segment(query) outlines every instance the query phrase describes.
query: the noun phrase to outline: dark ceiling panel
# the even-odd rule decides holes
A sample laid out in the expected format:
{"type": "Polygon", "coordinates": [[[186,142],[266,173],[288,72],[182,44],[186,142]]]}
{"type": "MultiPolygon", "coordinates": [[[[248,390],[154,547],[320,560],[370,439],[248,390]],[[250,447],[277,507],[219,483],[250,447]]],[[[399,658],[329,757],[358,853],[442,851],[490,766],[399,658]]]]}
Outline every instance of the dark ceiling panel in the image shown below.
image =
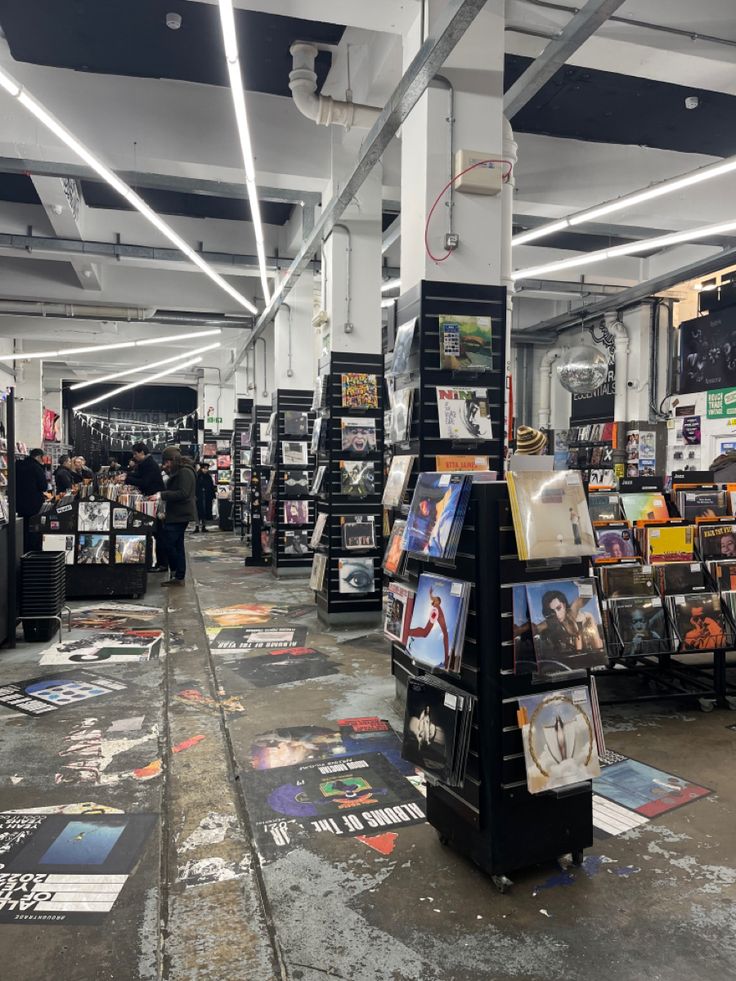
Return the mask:
{"type": "Polygon", "coordinates": [[[385,232],[393,223],[398,216],[398,212],[388,212],[384,211],[382,214],[382,231],[385,232]]]}
{"type": "MultiPolygon", "coordinates": [[[[558,71],[541,90],[512,120],[513,128],[520,132],[597,142],[643,146],[727,157],[736,153],[736,131],[730,123],[736,113],[736,97],[711,91],[694,89],[663,82],[566,65],[558,71]],[[696,110],[686,110],[684,103],[686,96],[699,96],[700,104],[696,110]]],[[[507,90],[531,62],[518,56],[506,56],[505,85],[507,90]]]]}
{"type": "MultiPolygon", "coordinates": [[[[217,5],[183,0],[32,0],[1,0],[0,21],[14,60],[96,73],[172,79],[218,85],[228,85],[217,5]],[[165,18],[170,11],[182,15],[181,29],[173,31],[166,27],[165,18]]],[[[296,40],[309,40],[336,45],[342,37],[344,26],[284,17],[275,14],[236,10],[235,14],[247,89],[289,97],[288,78],[291,67],[290,44],[296,40]]],[[[317,60],[318,85],[322,87],[332,61],[329,52],[321,52],[317,60]]]]}
{"type": "MultiPolygon", "coordinates": [[[[137,193],[159,214],[173,215],[196,218],[208,218],[245,221],[252,220],[248,203],[244,200],[154,189],[136,188],[137,193]]],[[[107,184],[82,180],[81,185],[84,199],[88,207],[117,210],[133,210],[131,206],[107,184]]],[[[284,225],[291,215],[294,207],[292,203],[260,202],[262,223],[269,225],[284,225]]]]}
{"type": "Polygon", "coordinates": [[[0,200],[26,204],[40,204],[41,202],[31,178],[25,174],[0,173],[0,200]]]}

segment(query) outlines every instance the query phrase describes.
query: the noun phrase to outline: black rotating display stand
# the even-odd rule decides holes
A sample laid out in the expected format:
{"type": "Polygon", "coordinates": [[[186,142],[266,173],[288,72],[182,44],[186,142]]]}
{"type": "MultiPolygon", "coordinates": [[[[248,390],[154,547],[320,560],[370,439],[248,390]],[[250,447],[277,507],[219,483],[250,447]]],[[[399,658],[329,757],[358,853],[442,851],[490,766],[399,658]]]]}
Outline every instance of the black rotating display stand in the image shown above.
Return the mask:
{"type": "MultiPolygon", "coordinates": [[[[238,400],[243,404],[244,412],[235,417],[234,421],[231,448],[231,484],[233,524],[240,526],[240,536],[242,540],[250,530],[250,515],[247,506],[247,496],[250,480],[241,482],[241,469],[251,470],[251,465],[244,463],[245,455],[248,450],[241,445],[241,435],[252,427],[252,400],[238,400]]],[[[251,462],[253,455],[251,446],[251,462]]]]}
{"type": "Polygon", "coordinates": [[[271,561],[271,555],[263,548],[262,533],[268,529],[263,499],[262,490],[270,471],[263,463],[268,445],[268,440],[261,440],[260,433],[261,423],[267,424],[272,410],[267,406],[255,405],[253,413],[254,426],[253,441],[252,464],[247,506],[250,511],[251,543],[251,555],[245,558],[245,566],[268,566],[271,561]]]}
{"type": "Polygon", "coordinates": [[[272,539],[271,570],[275,577],[307,574],[311,566],[312,556],[308,551],[303,555],[287,554],[285,532],[290,531],[307,531],[310,537],[314,522],[314,505],[308,496],[308,490],[303,494],[298,494],[284,488],[285,476],[292,470],[307,470],[311,481],[314,465],[314,457],[309,451],[314,414],[310,411],[313,399],[313,391],[280,389],[273,393],[272,412],[277,413],[271,440],[276,442],[276,457],[270,469],[276,473],[271,496],[275,503],[272,527],[273,532],[272,539]],[[306,442],[308,453],[308,463],[300,466],[285,466],[282,462],[282,444],[284,440],[291,442],[306,442]],[[289,500],[307,500],[309,518],[307,524],[301,526],[286,524],[284,518],[284,503],[289,500]],[[306,436],[293,436],[285,433],[285,415],[286,411],[305,412],[309,414],[309,423],[306,436]]]}
{"type": "Polygon", "coordinates": [[[327,563],[322,588],[315,595],[319,619],[326,624],[380,622],[382,606],[381,573],[380,567],[382,554],[383,432],[383,356],[339,352],[331,354],[320,363],[320,374],[323,378],[322,430],[317,464],[325,465],[327,469],[317,501],[315,518],[321,513],[326,513],[327,519],[318,550],[327,555],[327,563]],[[374,589],[367,593],[341,593],[339,589],[339,562],[354,556],[374,559],[374,589]],[[342,375],[351,373],[375,375],[377,380],[378,408],[342,407],[342,375]],[[364,498],[349,497],[342,492],[340,460],[374,462],[374,493],[364,498]],[[376,451],[359,454],[342,449],[341,419],[375,419],[376,451]],[[358,550],[343,548],[341,517],[374,516],[375,548],[358,550]]]}

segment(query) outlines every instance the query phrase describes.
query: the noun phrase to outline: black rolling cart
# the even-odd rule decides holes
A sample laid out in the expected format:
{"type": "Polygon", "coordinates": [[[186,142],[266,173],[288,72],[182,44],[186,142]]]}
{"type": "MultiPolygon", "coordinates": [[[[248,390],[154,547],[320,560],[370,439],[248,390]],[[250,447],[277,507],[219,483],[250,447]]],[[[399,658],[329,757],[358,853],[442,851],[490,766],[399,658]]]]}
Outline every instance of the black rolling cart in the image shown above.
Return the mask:
{"type": "Polygon", "coordinates": [[[308,574],[311,563],[311,554],[308,549],[295,552],[297,536],[308,542],[314,524],[314,505],[308,494],[308,484],[314,469],[314,457],[310,450],[311,435],[314,414],[310,411],[313,399],[313,391],[280,389],[273,393],[272,412],[276,414],[270,439],[274,445],[274,456],[269,469],[273,479],[271,495],[272,535],[271,572],[277,577],[308,574]],[[298,464],[283,463],[283,443],[298,443],[305,443],[307,454],[307,462],[298,464]],[[285,417],[286,413],[306,413],[309,420],[304,435],[287,434],[285,430],[285,417]],[[306,489],[296,489],[290,485],[297,471],[306,471],[308,475],[306,489]],[[287,509],[306,513],[306,522],[298,524],[293,523],[287,519],[287,509]]]}
{"type": "Polygon", "coordinates": [[[244,403],[247,412],[236,417],[234,421],[231,448],[232,517],[234,526],[239,528],[241,541],[246,540],[251,534],[250,512],[247,501],[252,466],[253,442],[252,403],[248,400],[238,400],[244,403]],[[244,436],[249,443],[247,447],[243,442],[244,436]]]}
{"type": "Polygon", "coordinates": [[[327,468],[316,501],[316,519],[323,513],[327,521],[316,549],[326,556],[326,566],[322,587],[315,595],[319,619],[326,624],[380,622],[382,605],[381,574],[380,568],[383,551],[381,498],[383,490],[383,359],[381,355],[335,352],[326,357],[320,365],[322,399],[320,445],[316,465],[327,468]],[[376,407],[343,405],[343,376],[367,376],[375,380],[376,407]],[[346,548],[343,539],[343,523],[363,517],[373,521],[374,545],[358,548],[346,548]],[[367,464],[372,470],[369,494],[360,497],[346,493],[347,477],[343,480],[344,465],[367,464]],[[352,447],[351,432],[357,432],[359,450],[352,447]],[[360,589],[350,589],[349,583],[360,580],[360,589]],[[362,420],[366,422],[364,435],[358,432],[362,420]]]}
{"type": "MultiPolygon", "coordinates": [[[[591,781],[535,795],[528,792],[521,732],[516,718],[517,696],[588,684],[586,673],[536,683],[530,675],[514,674],[512,585],[559,576],[586,576],[586,562],[566,563],[557,570],[543,568],[537,571],[518,559],[506,483],[474,484],[456,558],[453,563],[408,561],[410,578],[425,570],[472,583],[460,678],[449,676],[449,680],[477,697],[466,777],[461,788],[427,784],[427,819],[436,828],[440,841],[468,857],[493,878],[494,883],[502,893],[512,884],[509,876],[513,871],[569,855],[579,864],[584,849],[593,843],[591,781]]],[[[400,644],[393,644],[393,667],[407,678],[418,671],[400,644]]]]}
{"type": "Polygon", "coordinates": [[[253,417],[254,421],[251,476],[245,504],[250,513],[251,541],[251,555],[245,558],[245,566],[268,566],[271,560],[271,549],[266,547],[266,539],[270,542],[270,524],[267,519],[265,504],[263,497],[263,490],[271,470],[264,462],[269,441],[265,438],[261,438],[261,429],[266,427],[272,410],[267,406],[255,406],[253,417]]]}

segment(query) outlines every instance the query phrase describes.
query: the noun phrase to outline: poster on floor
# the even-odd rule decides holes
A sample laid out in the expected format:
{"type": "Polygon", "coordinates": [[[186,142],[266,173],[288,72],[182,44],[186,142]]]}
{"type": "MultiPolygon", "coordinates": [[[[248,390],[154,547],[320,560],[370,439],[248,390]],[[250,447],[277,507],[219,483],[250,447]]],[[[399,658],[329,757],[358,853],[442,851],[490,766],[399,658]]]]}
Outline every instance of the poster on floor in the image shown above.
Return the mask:
{"type": "Polygon", "coordinates": [[[593,792],[647,818],[654,818],[710,794],[711,790],[633,759],[623,758],[602,768],[601,774],[593,780],[593,792]]]}
{"type": "Polygon", "coordinates": [[[307,631],[306,627],[301,626],[296,628],[286,629],[252,628],[207,628],[211,651],[227,651],[274,650],[295,647],[304,647],[306,643],[307,631]]]}
{"type": "Polygon", "coordinates": [[[273,651],[267,654],[258,655],[245,659],[224,662],[224,666],[234,671],[242,678],[257,688],[269,687],[337,674],[339,670],[338,665],[323,652],[307,647],[296,647],[273,651]]]}
{"type": "Polygon", "coordinates": [[[26,681],[12,682],[0,686],[0,707],[31,716],[37,717],[86,700],[127,690],[128,686],[122,682],[82,671],[72,674],[56,674],[52,676],[37,678],[26,681]]]}
{"type": "Polygon", "coordinates": [[[163,620],[163,609],[157,607],[112,602],[75,608],[72,612],[71,626],[75,628],[109,630],[119,627],[129,627],[163,620]]]}
{"type": "Polygon", "coordinates": [[[111,911],[139,859],[146,841],[157,820],[154,814],[90,814],[68,815],[1,812],[0,820],[0,923],[32,923],[48,925],[101,925],[111,911]]]}
{"type": "Polygon", "coordinates": [[[56,644],[43,651],[40,660],[40,664],[81,664],[88,663],[146,661],[160,653],[162,644],[163,632],[159,630],[138,630],[130,629],[89,635],[84,637],[71,639],[56,644]]]}

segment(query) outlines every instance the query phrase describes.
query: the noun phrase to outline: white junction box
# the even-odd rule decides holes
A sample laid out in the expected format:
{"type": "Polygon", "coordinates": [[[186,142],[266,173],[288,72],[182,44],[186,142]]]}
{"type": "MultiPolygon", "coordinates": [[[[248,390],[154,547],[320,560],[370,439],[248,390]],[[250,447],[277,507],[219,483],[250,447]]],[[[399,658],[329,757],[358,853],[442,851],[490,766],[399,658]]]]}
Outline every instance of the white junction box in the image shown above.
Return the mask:
{"type": "Polygon", "coordinates": [[[488,152],[475,151],[464,149],[458,149],[455,154],[455,165],[454,174],[459,174],[468,168],[474,168],[456,180],[455,189],[465,193],[489,195],[496,195],[501,192],[503,184],[503,177],[506,165],[501,162],[480,163],[484,161],[496,159],[501,155],[488,152]],[[473,167],[475,163],[481,165],[473,167]]]}

